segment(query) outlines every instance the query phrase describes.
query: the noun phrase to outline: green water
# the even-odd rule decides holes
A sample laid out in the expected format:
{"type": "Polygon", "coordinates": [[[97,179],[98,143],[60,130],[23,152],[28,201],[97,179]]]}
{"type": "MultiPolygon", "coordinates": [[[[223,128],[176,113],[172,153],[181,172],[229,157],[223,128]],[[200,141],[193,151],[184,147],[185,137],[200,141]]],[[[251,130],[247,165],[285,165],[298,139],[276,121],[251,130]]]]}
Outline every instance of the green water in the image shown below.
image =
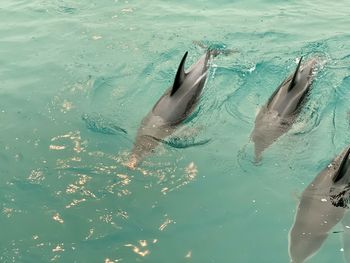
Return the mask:
{"type": "MultiPolygon", "coordinates": [[[[175,262],[208,262],[273,263],[288,262],[288,232],[293,222],[298,197],[314,177],[349,143],[350,55],[350,5],[346,0],[334,1],[277,1],[227,1],[162,1],[158,0],[136,1],[100,0],[84,1],[62,0],[2,0],[0,4],[0,243],[0,262],[175,262]],[[196,61],[205,51],[196,42],[236,50],[233,54],[215,58],[195,117],[178,131],[179,143],[190,146],[193,141],[210,141],[204,145],[183,148],[163,145],[136,170],[130,170],[125,166],[139,123],[173,80],[176,69],[184,51],[189,51],[188,65],[196,61]],[[325,64],[317,75],[308,102],[294,127],[266,151],[260,166],[253,165],[253,147],[249,139],[257,112],[284,78],[294,70],[296,59],[301,56],[322,58],[325,64]]],[[[350,248],[343,245],[341,233],[331,233],[321,250],[308,262],[344,262],[342,250],[350,254],[350,248]]],[[[336,226],[333,231],[342,231],[342,226],[336,226]]]]}

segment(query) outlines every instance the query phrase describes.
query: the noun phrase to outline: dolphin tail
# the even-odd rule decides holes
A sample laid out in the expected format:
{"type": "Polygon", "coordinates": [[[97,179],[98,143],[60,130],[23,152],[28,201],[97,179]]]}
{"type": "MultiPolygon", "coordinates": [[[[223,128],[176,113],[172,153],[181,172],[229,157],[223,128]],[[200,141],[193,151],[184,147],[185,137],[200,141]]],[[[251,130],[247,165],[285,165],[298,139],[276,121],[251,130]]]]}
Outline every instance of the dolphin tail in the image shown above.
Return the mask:
{"type": "Polygon", "coordinates": [[[233,53],[235,53],[238,51],[231,49],[223,49],[210,46],[210,47],[207,48],[207,52],[211,55],[210,56],[214,58],[221,54],[227,56],[233,53]]]}
{"type": "Polygon", "coordinates": [[[222,52],[221,50],[217,49],[208,48],[207,53],[210,56],[214,58],[221,54],[222,52]]]}
{"type": "Polygon", "coordinates": [[[208,64],[210,60],[211,61],[214,58],[221,54],[225,54],[226,50],[223,50],[212,47],[208,47],[206,53],[205,61],[207,62],[205,62],[207,66],[206,70],[208,68],[208,64]]]}
{"type": "Polygon", "coordinates": [[[207,45],[201,41],[193,41],[193,43],[203,49],[207,50],[207,52],[211,55],[209,56],[215,57],[221,54],[227,56],[233,53],[237,53],[238,51],[234,49],[228,49],[225,44],[213,44],[207,45]]]}

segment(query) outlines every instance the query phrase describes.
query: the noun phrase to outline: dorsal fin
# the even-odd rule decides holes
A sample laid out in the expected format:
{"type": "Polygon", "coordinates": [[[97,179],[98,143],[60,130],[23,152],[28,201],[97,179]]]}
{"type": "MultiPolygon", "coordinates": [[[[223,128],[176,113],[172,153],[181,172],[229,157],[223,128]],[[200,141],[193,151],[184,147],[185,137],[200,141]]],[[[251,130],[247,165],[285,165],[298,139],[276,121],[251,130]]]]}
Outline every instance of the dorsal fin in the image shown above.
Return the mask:
{"type": "Polygon", "coordinates": [[[301,57],[299,61],[298,65],[296,69],[292,79],[288,88],[288,92],[292,90],[296,83],[296,79],[299,72],[300,66],[301,66],[301,62],[303,57],[301,57]]]}
{"type": "Polygon", "coordinates": [[[342,160],[337,172],[333,178],[333,182],[336,183],[341,180],[346,173],[348,167],[349,163],[350,146],[347,151],[342,160]]]}
{"type": "Polygon", "coordinates": [[[188,52],[186,52],[183,57],[178,68],[175,79],[173,85],[170,95],[171,96],[177,91],[183,82],[185,78],[185,71],[184,69],[186,58],[188,54],[188,52]]]}

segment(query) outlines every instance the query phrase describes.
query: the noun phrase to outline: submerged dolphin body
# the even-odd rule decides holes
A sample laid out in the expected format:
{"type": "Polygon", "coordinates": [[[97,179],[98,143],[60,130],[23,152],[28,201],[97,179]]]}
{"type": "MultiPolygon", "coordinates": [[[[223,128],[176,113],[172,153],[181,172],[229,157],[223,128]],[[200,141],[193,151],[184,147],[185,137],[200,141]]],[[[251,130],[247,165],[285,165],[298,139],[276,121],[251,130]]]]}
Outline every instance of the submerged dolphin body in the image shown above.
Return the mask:
{"type": "Polygon", "coordinates": [[[211,55],[215,56],[217,54],[212,50],[208,50],[196,63],[191,66],[189,70],[186,73],[184,69],[186,59],[188,52],[185,53],[180,64],[173,84],[163,95],[154,106],[152,110],[148,114],[142,121],[137,133],[131,157],[128,166],[131,167],[135,167],[139,161],[140,161],[157,147],[158,143],[174,132],[178,125],[182,123],[193,111],[199,100],[200,95],[205,84],[209,65],[208,65],[211,55]]]}
{"type": "Polygon", "coordinates": [[[292,263],[302,263],[316,253],[328,236],[330,231],[343,217],[346,210],[350,192],[350,158],[349,160],[350,146],[334,159],[332,163],[321,172],[304,191],[297,209],[294,223],[289,233],[289,254],[292,263]]]}
{"type": "Polygon", "coordinates": [[[299,63],[294,73],[284,80],[281,85],[277,88],[268,101],[267,104],[262,107],[257,116],[255,122],[255,126],[251,136],[255,147],[255,157],[258,162],[261,158],[262,152],[281,136],[291,128],[300,111],[300,109],[309,91],[313,78],[313,72],[317,61],[313,58],[301,66],[301,62],[302,58],[300,58],[299,63]]]}
{"type": "Polygon", "coordinates": [[[344,217],[342,221],[343,230],[342,237],[342,241],[344,252],[343,257],[344,255],[344,262],[350,262],[350,223],[350,215],[348,212],[344,217]]]}
{"type": "Polygon", "coordinates": [[[344,262],[350,263],[350,213],[346,213],[341,223],[342,223],[343,231],[339,231],[342,232],[342,243],[344,262]]]}

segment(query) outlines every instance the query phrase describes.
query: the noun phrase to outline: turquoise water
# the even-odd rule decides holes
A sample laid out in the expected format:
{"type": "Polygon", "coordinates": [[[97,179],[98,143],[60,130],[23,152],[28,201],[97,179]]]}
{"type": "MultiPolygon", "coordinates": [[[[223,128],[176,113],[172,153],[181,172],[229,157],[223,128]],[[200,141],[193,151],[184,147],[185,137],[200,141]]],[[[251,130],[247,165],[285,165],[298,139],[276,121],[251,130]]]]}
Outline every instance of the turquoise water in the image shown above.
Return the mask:
{"type": "MultiPolygon", "coordinates": [[[[86,1],[60,0],[2,0],[0,4],[0,162],[0,227],[0,262],[241,262],[288,262],[288,232],[293,222],[298,197],[315,176],[349,143],[350,56],[349,7],[348,1],[252,1],[162,1],[158,0],[138,1],[98,0],[86,1]],[[197,44],[235,49],[233,54],[217,56],[213,61],[208,80],[195,116],[174,135],[173,143],[163,145],[136,170],[130,170],[125,166],[139,123],[173,80],[176,69],[184,52],[189,51],[188,66],[195,61],[206,51],[197,44]],[[300,55],[321,57],[325,65],[318,73],[309,98],[300,117],[291,130],[265,151],[261,165],[253,165],[253,146],[249,139],[257,112],[284,78],[294,70],[296,61],[300,55]],[[207,142],[199,146],[194,142],[207,142]]],[[[343,257],[350,249],[342,244],[343,228],[337,225],[322,248],[309,262],[345,262],[343,257]]]]}

